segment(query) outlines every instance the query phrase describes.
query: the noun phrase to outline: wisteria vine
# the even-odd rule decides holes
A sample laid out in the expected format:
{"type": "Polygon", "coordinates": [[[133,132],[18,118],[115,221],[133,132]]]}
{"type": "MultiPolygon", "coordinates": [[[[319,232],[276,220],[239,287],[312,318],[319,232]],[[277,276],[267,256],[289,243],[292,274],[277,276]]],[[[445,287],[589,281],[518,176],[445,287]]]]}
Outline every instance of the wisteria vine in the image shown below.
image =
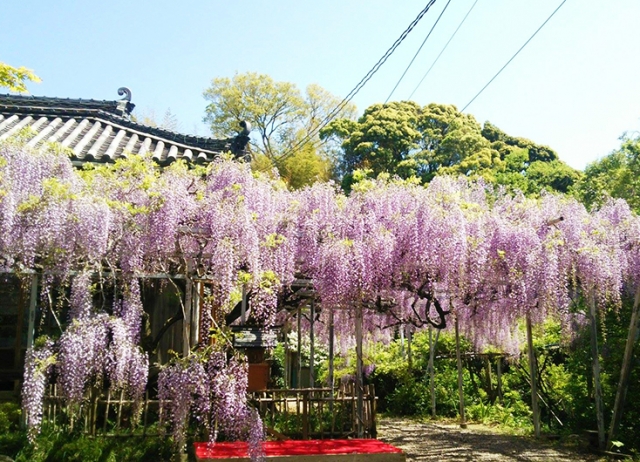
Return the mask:
{"type": "MultiPolygon", "coordinates": [[[[592,212],[570,197],[547,194],[535,199],[512,195],[481,182],[463,178],[437,177],[426,187],[390,179],[359,182],[348,197],[330,182],[291,193],[279,180],[253,174],[248,165],[223,158],[206,167],[190,168],[179,161],[161,172],[148,159],[136,156],[80,171],[74,169],[62,149],[28,149],[17,142],[0,144],[0,271],[22,273],[29,269],[72,282],[67,326],[58,341],[30,350],[27,356],[24,405],[32,430],[40,425],[42,389],[50,366],[43,368],[43,358],[56,354],[55,366],[69,402],[80,402],[88,386],[105,381],[139,401],[148,382],[148,355],[139,348],[142,314],[139,279],[150,273],[180,274],[211,282],[211,292],[200,315],[207,333],[216,311],[230,312],[243,288],[249,295],[250,316],[261,325],[273,325],[279,306],[295,278],[311,279],[318,295],[321,321],[327,326],[329,313],[335,313],[336,333],[346,346],[353,337],[353,307],[364,307],[366,332],[378,338],[397,325],[446,327],[455,314],[462,329],[480,347],[489,343],[514,352],[518,321],[527,316],[538,323],[550,314],[566,316],[576,295],[593,296],[601,307],[618,305],[624,288],[640,284],[640,220],[623,201],[612,201],[592,212]],[[92,300],[92,285],[105,271],[118,275],[119,294],[113,306],[97,308],[92,300]]],[[[216,437],[216,421],[234,434],[257,437],[261,432],[245,402],[246,365],[218,350],[206,356],[186,357],[162,370],[159,380],[161,399],[176,439],[180,442],[191,413],[216,437]]]]}

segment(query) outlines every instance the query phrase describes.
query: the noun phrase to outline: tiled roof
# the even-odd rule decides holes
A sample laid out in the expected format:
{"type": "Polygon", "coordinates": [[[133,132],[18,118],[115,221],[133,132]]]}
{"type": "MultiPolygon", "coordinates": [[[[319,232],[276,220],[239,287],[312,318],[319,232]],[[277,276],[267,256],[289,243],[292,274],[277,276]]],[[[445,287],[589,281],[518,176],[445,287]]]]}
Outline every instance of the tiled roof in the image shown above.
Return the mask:
{"type": "Polygon", "coordinates": [[[178,159],[199,163],[208,163],[220,154],[229,151],[238,157],[246,156],[246,146],[249,139],[245,124],[236,138],[218,139],[181,134],[160,128],[143,125],[130,120],[129,116],[134,106],[127,98],[117,101],[106,101],[10,95],[0,95],[0,141],[19,133],[24,129],[30,128],[33,136],[27,144],[36,148],[47,142],[56,141],[74,151],[73,163],[96,162],[111,162],[129,153],[136,154],[151,153],[153,159],[161,165],[166,165],[178,159]]]}

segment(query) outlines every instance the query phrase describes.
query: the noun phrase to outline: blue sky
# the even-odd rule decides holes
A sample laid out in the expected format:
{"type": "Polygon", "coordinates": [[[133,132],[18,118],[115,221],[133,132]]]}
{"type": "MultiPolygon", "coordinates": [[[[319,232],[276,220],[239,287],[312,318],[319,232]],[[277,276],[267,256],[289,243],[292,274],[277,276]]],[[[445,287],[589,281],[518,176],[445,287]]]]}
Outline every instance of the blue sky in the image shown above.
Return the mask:
{"type": "MultiPolygon", "coordinates": [[[[183,0],[123,1],[22,0],[0,4],[0,62],[32,68],[44,81],[29,86],[32,95],[118,100],[117,87],[126,86],[132,90],[136,111],[154,112],[160,117],[169,107],[179,120],[181,131],[207,136],[208,131],[202,120],[206,103],[201,94],[214,77],[231,77],[236,72],[256,71],[304,87],[315,82],[340,97],[349,93],[424,7],[428,0],[329,0],[312,2],[297,0],[248,1],[183,0]]],[[[636,0],[569,0],[524,50],[468,109],[481,123],[488,120],[511,135],[525,137],[554,148],[567,163],[578,169],[618,147],[620,134],[640,130],[640,27],[640,3],[636,0]]],[[[479,0],[469,17],[412,99],[423,105],[434,102],[464,107],[555,9],[562,0],[479,0]]],[[[373,103],[385,100],[448,1],[438,0],[396,52],[353,100],[360,112],[373,103]]],[[[441,20],[391,100],[407,99],[475,0],[452,0],[441,20]]]]}

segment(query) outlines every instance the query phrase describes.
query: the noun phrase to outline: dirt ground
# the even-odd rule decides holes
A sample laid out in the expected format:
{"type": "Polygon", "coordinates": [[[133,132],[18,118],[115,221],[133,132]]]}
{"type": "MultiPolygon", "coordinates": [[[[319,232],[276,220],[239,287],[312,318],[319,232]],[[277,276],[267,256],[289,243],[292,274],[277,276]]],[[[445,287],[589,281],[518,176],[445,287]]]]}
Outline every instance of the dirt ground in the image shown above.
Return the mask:
{"type": "Polygon", "coordinates": [[[487,426],[469,424],[467,429],[461,429],[459,425],[442,423],[424,423],[408,419],[384,418],[378,422],[378,438],[402,449],[407,454],[407,461],[463,461],[467,462],[484,461],[544,462],[551,461],[596,461],[605,460],[587,451],[584,447],[586,443],[578,438],[569,438],[562,442],[556,441],[538,440],[528,437],[499,434],[487,426]]]}

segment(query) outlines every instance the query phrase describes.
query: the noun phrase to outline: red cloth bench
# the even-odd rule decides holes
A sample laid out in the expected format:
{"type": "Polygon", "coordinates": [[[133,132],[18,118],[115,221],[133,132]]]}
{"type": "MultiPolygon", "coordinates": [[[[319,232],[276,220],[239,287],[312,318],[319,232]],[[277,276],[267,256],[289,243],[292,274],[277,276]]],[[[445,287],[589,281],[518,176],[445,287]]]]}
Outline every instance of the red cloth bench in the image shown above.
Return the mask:
{"type": "MultiPolygon", "coordinates": [[[[270,441],[263,443],[268,462],[314,462],[324,460],[335,462],[405,462],[405,456],[402,450],[386,443],[373,439],[349,439],[345,440],[300,440],[270,441]]],[[[221,443],[194,443],[196,458],[199,462],[215,462],[221,460],[231,460],[237,462],[249,461],[248,452],[248,444],[244,442],[225,442],[221,443]]]]}

